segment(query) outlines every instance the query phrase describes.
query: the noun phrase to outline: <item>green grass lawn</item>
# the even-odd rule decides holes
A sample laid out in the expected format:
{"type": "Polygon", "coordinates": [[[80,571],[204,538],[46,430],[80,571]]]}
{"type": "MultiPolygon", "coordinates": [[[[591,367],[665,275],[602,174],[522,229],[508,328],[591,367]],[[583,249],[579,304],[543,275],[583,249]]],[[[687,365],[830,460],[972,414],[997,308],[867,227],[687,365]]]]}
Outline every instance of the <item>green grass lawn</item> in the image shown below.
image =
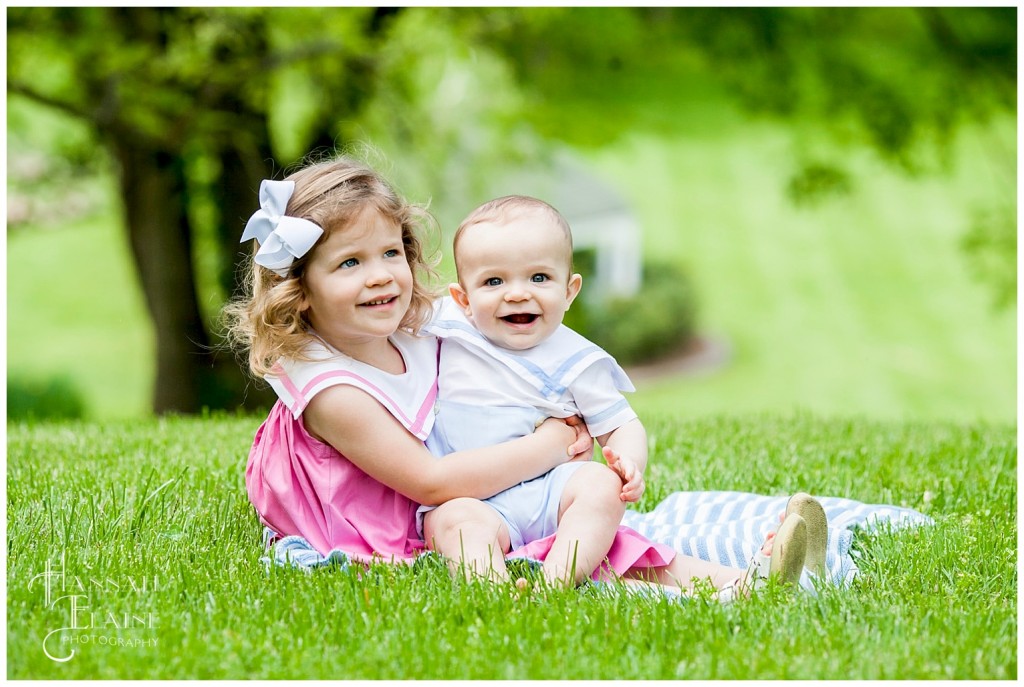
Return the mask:
{"type": "Polygon", "coordinates": [[[653,449],[649,491],[638,507],[646,511],[672,490],[731,489],[779,495],[799,490],[913,507],[934,517],[935,526],[857,535],[860,575],[849,590],[826,589],[818,598],[770,593],[731,607],[599,596],[586,591],[550,591],[545,599],[518,598],[506,588],[452,583],[440,565],[428,564],[413,570],[382,567],[363,574],[324,569],[312,575],[260,566],[259,527],[242,488],[245,456],[260,417],[234,417],[8,425],[7,667],[10,679],[322,678],[327,679],[905,679],[1012,679],[1017,677],[1016,432],[1012,425],[929,422],[898,423],[795,415],[713,416],[691,421],[664,416],[648,421],[653,449]],[[68,594],[78,594],[77,630],[46,636],[70,624],[68,594]],[[46,604],[44,578],[48,566],[65,577],[52,577],[52,604],[46,604]]]}

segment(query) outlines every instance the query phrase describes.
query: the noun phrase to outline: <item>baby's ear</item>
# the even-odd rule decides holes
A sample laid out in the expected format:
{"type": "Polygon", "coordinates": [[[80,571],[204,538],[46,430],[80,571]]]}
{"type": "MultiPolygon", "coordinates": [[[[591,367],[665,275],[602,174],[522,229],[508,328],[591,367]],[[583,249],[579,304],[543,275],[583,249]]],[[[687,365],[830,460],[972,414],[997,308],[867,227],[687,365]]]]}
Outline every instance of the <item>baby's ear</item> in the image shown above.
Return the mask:
{"type": "Polygon", "coordinates": [[[571,304],[579,293],[582,285],[582,275],[575,273],[570,276],[567,288],[567,304],[571,305],[571,304]]]}
{"type": "Polygon", "coordinates": [[[453,283],[448,286],[449,293],[454,301],[463,309],[467,317],[471,315],[468,294],[462,286],[458,283],[453,283]]]}

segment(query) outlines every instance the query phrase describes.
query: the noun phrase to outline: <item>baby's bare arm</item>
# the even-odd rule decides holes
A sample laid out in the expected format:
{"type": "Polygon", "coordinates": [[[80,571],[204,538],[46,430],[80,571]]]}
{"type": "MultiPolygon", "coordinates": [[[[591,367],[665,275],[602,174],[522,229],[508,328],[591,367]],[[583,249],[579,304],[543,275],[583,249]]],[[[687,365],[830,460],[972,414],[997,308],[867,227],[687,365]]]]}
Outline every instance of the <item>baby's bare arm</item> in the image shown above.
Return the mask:
{"type": "Polygon", "coordinates": [[[646,468],[648,457],[648,448],[646,430],[639,419],[634,419],[611,432],[597,437],[600,446],[610,448],[620,455],[632,460],[642,473],[646,468]]]}
{"type": "Polygon", "coordinates": [[[608,433],[597,438],[602,447],[604,457],[609,467],[617,473],[624,483],[619,499],[629,502],[635,502],[639,500],[646,486],[643,477],[643,473],[646,467],[648,455],[646,431],[637,418],[608,433]]]}

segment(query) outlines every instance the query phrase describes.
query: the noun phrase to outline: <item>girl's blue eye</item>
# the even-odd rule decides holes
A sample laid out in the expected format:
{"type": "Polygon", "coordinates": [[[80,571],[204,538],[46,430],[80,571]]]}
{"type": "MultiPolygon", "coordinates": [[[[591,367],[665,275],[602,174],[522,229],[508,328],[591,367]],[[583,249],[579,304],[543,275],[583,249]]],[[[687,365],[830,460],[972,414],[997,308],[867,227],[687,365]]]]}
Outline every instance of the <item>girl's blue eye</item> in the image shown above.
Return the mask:
{"type": "Polygon", "coordinates": [[[548,280],[548,275],[538,273],[532,276],[531,279],[532,282],[539,283],[544,282],[548,280]]]}
{"type": "Polygon", "coordinates": [[[397,257],[400,255],[400,251],[396,249],[392,249],[385,252],[385,256],[386,258],[397,257]]]}
{"type": "Polygon", "coordinates": [[[487,286],[498,286],[502,284],[502,279],[495,277],[486,279],[484,283],[487,286]]]}
{"type": "Polygon", "coordinates": [[[340,264],[340,267],[345,268],[350,268],[355,266],[358,264],[358,260],[354,258],[351,258],[344,261],[340,264]]]}

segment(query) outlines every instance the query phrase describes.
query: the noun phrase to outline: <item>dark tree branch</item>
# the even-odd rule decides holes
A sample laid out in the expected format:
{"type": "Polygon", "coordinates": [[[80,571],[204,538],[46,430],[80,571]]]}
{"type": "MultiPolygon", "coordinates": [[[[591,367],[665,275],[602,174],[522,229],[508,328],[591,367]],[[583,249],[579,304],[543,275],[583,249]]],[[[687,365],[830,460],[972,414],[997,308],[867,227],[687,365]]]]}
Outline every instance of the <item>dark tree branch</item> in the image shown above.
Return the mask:
{"type": "Polygon", "coordinates": [[[376,7],[372,13],[368,28],[371,35],[377,35],[404,9],[400,7],[376,7]]]}
{"type": "Polygon", "coordinates": [[[28,85],[17,80],[12,80],[9,76],[7,84],[7,92],[22,96],[39,104],[51,107],[74,117],[82,119],[94,124],[98,122],[96,114],[78,104],[43,93],[28,85]]]}
{"type": "Polygon", "coordinates": [[[994,75],[1015,88],[1015,68],[1012,64],[1009,71],[997,61],[986,59],[980,50],[964,44],[940,7],[921,7],[916,10],[922,18],[927,29],[942,51],[951,56],[959,69],[971,76],[981,72],[994,75]]]}

